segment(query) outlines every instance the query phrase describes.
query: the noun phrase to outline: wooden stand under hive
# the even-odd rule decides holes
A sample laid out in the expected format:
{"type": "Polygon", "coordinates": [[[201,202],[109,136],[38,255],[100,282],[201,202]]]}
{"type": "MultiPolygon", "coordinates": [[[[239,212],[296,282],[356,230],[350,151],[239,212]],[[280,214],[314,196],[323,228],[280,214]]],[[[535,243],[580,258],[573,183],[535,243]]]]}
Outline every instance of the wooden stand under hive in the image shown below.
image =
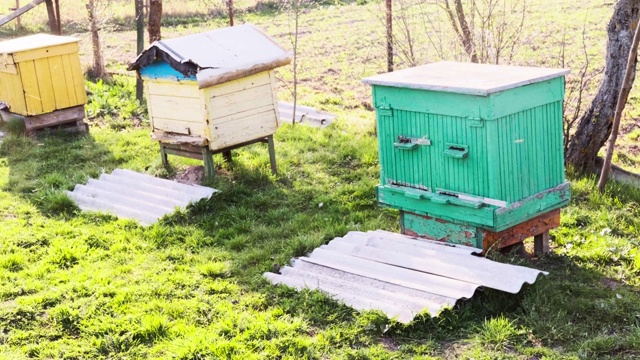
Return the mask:
{"type": "Polygon", "coordinates": [[[78,52],[78,38],[39,34],[0,42],[0,100],[6,104],[6,108],[0,110],[4,120],[16,117],[24,120],[27,133],[32,136],[39,130],[53,128],[63,128],[67,130],[86,132],[88,128],[84,122],[84,105],[87,100],[78,52]]]}
{"type": "Polygon", "coordinates": [[[378,203],[401,210],[401,226],[403,233],[482,248],[486,251],[492,246],[503,247],[517,243],[532,235],[535,239],[535,251],[548,252],[548,231],[559,225],[559,208],[569,203],[570,188],[564,177],[562,108],[566,70],[441,62],[367,78],[364,82],[373,85],[373,99],[376,108],[381,170],[381,184],[377,188],[378,203]]]}
{"type": "Polygon", "coordinates": [[[270,37],[259,29],[251,25],[241,25],[183,37],[155,42],[147,49],[129,66],[129,70],[135,70],[144,81],[144,89],[152,127],[152,138],[159,142],[163,164],[168,165],[168,154],[204,160],[205,175],[214,176],[213,154],[224,153],[226,160],[231,160],[231,150],[258,142],[268,143],[272,173],[276,173],[275,154],[273,135],[278,127],[279,118],[275,84],[274,68],[290,63],[290,55],[270,37]]]}

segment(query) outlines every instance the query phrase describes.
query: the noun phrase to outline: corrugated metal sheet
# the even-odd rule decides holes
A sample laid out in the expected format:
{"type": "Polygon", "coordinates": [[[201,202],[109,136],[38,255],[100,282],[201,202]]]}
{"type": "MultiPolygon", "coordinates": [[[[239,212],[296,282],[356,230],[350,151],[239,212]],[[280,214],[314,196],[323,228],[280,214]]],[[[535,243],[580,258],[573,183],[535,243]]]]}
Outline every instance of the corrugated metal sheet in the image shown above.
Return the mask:
{"type": "MultiPolygon", "coordinates": [[[[332,114],[326,113],[309,106],[296,105],[295,122],[316,127],[325,127],[331,124],[331,123],[337,116],[332,114]]],[[[281,121],[281,123],[291,123],[293,119],[293,105],[294,104],[280,101],[278,104],[278,109],[281,121]]]]}
{"type": "Polygon", "coordinates": [[[481,249],[426,240],[378,230],[371,232],[350,232],[342,238],[337,238],[315,250],[309,256],[294,259],[291,265],[281,269],[280,274],[264,273],[265,277],[275,284],[282,284],[299,289],[316,289],[358,310],[380,310],[388,316],[404,323],[410,322],[416,315],[425,311],[436,317],[441,310],[453,306],[457,300],[470,298],[479,287],[488,287],[512,293],[518,293],[524,283],[533,284],[539,275],[548,273],[534,269],[496,262],[476,255],[481,249]]]}
{"type": "MultiPolygon", "coordinates": [[[[290,53],[283,48],[271,37],[255,26],[249,24],[245,24],[181,37],[154,42],[129,65],[129,70],[137,70],[150,64],[158,58],[166,60],[174,67],[180,64],[187,64],[195,69],[197,78],[200,88],[212,86],[218,83],[229,81],[247,76],[288,64],[291,58],[290,53]],[[149,57],[148,53],[154,56],[149,57]]],[[[175,69],[182,72],[186,69],[175,69]]]]}
{"type": "Polygon", "coordinates": [[[72,192],[66,194],[83,210],[109,212],[119,217],[138,220],[142,225],[150,225],[163,216],[174,212],[176,208],[184,208],[191,202],[210,197],[218,190],[207,187],[184,184],[139,173],[130,170],[116,169],[110,174],[102,174],[98,180],[90,179],[86,185],[77,184],[72,192]]]}

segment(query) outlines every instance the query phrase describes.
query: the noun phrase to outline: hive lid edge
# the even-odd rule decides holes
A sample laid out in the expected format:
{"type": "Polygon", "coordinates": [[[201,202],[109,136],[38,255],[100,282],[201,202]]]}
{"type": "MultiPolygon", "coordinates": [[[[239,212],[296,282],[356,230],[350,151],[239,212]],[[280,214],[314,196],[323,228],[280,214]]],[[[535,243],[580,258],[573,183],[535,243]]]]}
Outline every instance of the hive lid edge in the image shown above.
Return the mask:
{"type": "Polygon", "coordinates": [[[535,67],[511,66],[450,62],[439,62],[368,77],[362,80],[364,84],[453,93],[468,95],[484,96],[522,86],[561,77],[570,73],[570,69],[559,69],[535,67]]]}

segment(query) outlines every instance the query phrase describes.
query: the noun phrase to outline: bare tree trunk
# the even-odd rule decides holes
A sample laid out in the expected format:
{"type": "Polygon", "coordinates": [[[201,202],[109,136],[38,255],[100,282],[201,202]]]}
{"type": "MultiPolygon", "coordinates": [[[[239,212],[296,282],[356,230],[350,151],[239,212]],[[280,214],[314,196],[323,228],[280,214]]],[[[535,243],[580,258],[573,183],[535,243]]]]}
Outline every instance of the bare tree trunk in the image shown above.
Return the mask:
{"type": "Polygon", "coordinates": [[[227,5],[229,17],[229,26],[234,26],[234,7],[233,0],[227,0],[227,5]]]}
{"type": "Polygon", "coordinates": [[[54,0],[45,0],[48,15],[49,25],[50,29],[53,34],[60,35],[60,30],[58,27],[58,21],[56,18],[56,14],[55,7],[53,1],[54,0]]]}
{"type": "MultiPolygon", "coordinates": [[[[608,37],[606,63],[604,78],[600,88],[590,107],[581,118],[575,133],[569,142],[565,162],[579,172],[590,171],[594,169],[594,164],[598,153],[610,135],[617,101],[617,96],[623,83],[626,65],[632,42],[634,27],[638,22],[640,15],[640,0],[620,0],[616,5],[614,12],[608,26],[608,37]]],[[[632,84],[635,77],[635,66],[629,75],[632,84]]]]}
{"type": "Polygon", "coordinates": [[[598,186],[599,191],[603,192],[608,179],[609,172],[611,167],[612,158],[621,118],[622,116],[622,112],[627,102],[628,96],[631,90],[633,83],[632,74],[635,70],[637,62],[638,44],[640,40],[640,27],[636,22],[636,27],[632,45],[629,55],[626,68],[623,86],[618,97],[613,121],[612,130],[608,143],[606,155],[602,168],[598,186]]]}
{"type": "Polygon", "coordinates": [[[149,37],[149,42],[152,43],[161,39],[161,30],[162,8],[162,0],[150,0],[149,11],[148,31],[149,37]]]}
{"type": "Polygon", "coordinates": [[[461,0],[454,0],[455,12],[451,7],[448,0],[444,0],[444,9],[447,14],[453,28],[463,45],[465,52],[469,55],[471,62],[478,63],[478,59],[473,38],[473,36],[469,27],[461,0]]]}
{"type": "Polygon", "coordinates": [[[99,35],[99,29],[95,12],[95,0],[88,0],[88,3],[86,5],[88,12],[90,25],[91,29],[93,52],[93,66],[90,72],[91,77],[98,79],[102,79],[106,77],[106,72],[102,55],[101,50],[101,45],[99,35]]]}

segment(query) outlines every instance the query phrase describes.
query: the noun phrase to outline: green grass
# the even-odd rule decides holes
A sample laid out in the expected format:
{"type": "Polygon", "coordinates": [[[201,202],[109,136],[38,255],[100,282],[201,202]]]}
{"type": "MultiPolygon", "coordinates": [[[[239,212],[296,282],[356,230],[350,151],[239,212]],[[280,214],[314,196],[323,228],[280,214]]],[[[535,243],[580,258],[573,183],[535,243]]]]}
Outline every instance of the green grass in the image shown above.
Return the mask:
{"type": "MultiPolygon", "coordinates": [[[[300,57],[300,101],[340,115],[333,125],[325,129],[286,125],[275,134],[279,175],[270,174],[266,145],[254,145],[236,151],[231,165],[216,156],[217,176],[205,184],[222,190],[210,200],[197,202],[149,227],[103,214],[79,212],[63,192],[115,168],[127,168],[167,178],[198,161],[171,157],[172,169],[163,169],[155,142],[151,141],[144,109],[133,100],[133,79],[116,76],[112,82],[88,83],[90,136],[51,132],[34,140],[22,137],[20,122],[5,123],[0,156],[0,359],[170,359],[631,359],[640,357],[640,190],[610,182],[604,195],[595,190],[595,179],[571,177],[573,200],[562,214],[562,226],[552,233],[552,254],[535,259],[496,255],[496,260],[544,269],[551,274],[514,295],[486,289],[433,319],[424,314],[405,326],[375,311],[359,313],[318,293],[271,286],[260,275],[349,231],[398,230],[398,212],[375,206],[374,186],[378,183],[377,141],[370,104],[370,89],[358,81],[363,77],[384,71],[383,29],[376,13],[380,3],[361,1],[349,5],[321,6],[303,15],[300,57]]],[[[601,66],[606,22],[612,7],[595,1],[532,2],[525,37],[515,63],[557,66],[562,34],[556,31],[560,22],[571,35],[587,29],[588,51],[594,56],[592,66],[601,66]]],[[[136,55],[131,21],[132,6],[110,7],[103,37],[108,66],[118,72],[136,55]]],[[[169,13],[165,36],[170,37],[222,26],[225,20],[211,4],[192,1],[181,8],[173,1],[165,1],[169,13]]],[[[289,48],[289,19],[270,3],[241,3],[237,22],[256,22],[289,48]]],[[[81,13],[71,12],[62,0],[68,30],[82,38],[81,53],[85,66],[90,60],[90,46],[81,13]]],[[[616,157],[630,169],[638,166],[632,150],[638,136],[633,124],[627,124],[625,142],[616,157]]],[[[17,33],[4,28],[0,34],[10,36],[41,30],[43,14],[41,8],[24,19],[25,28],[17,33]]],[[[281,99],[291,100],[289,67],[278,70],[281,99]]],[[[567,42],[572,67],[579,66],[580,41],[567,42]]],[[[638,99],[633,99],[629,112],[633,116],[638,99]]]]}

